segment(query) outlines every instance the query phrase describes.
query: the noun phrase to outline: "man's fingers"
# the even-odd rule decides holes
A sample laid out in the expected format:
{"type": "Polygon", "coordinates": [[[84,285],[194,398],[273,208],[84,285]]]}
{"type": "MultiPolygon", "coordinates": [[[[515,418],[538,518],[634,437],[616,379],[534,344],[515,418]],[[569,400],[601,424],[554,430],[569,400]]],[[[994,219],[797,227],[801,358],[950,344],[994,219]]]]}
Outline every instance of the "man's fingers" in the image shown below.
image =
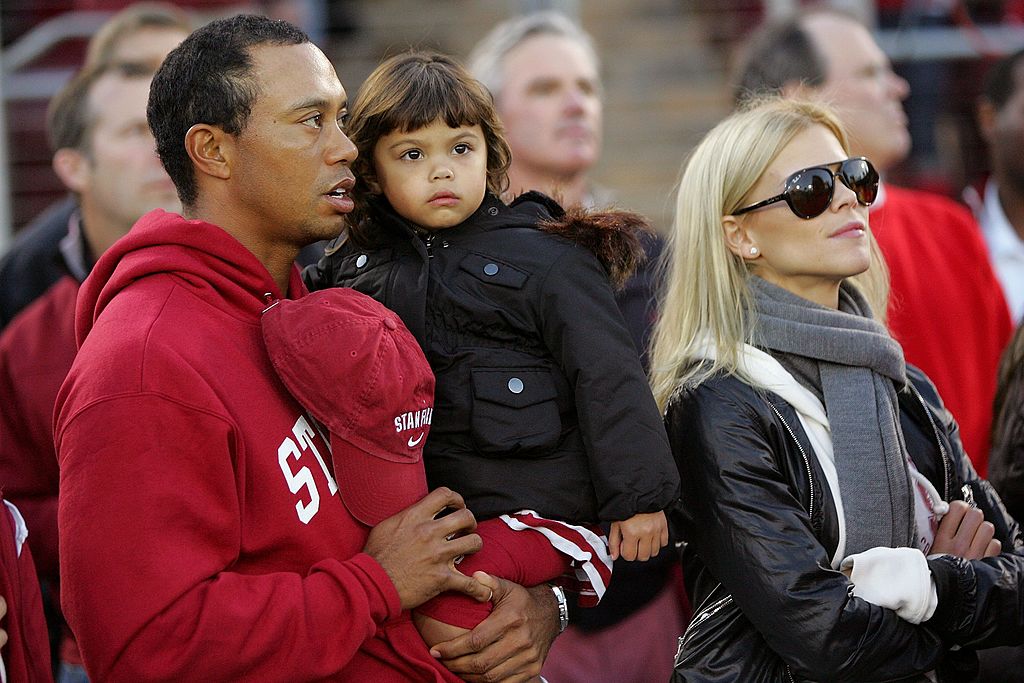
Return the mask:
{"type": "Polygon", "coordinates": [[[442,536],[447,536],[455,537],[475,530],[477,525],[476,519],[471,511],[466,508],[461,508],[435,521],[442,536]]]}
{"type": "Polygon", "coordinates": [[[1000,540],[996,539],[992,539],[989,543],[985,553],[983,557],[993,557],[998,556],[1001,552],[1002,545],[1000,540]]]}
{"type": "Polygon", "coordinates": [[[493,590],[493,588],[471,577],[467,576],[452,568],[450,578],[447,582],[447,590],[455,591],[466,594],[479,602],[484,602],[490,600],[493,590]]]}
{"type": "Polygon", "coordinates": [[[417,503],[410,507],[413,509],[421,509],[427,512],[429,517],[435,518],[448,507],[454,510],[460,510],[465,508],[465,502],[461,495],[446,487],[439,487],[429,493],[417,503]]]}
{"type": "Polygon", "coordinates": [[[444,551],[452,561],[462,555],[470,555],[480,551],[483,546],[482,538],[477,534],[470,534],[453,538],[444,542],[444,551]]]}
{"type": "MultiPolygon", "coordinates": [[[[451,671],[459,673],[488,671],[487,664],[475,656],[483,649],[499,640],[512,624],[507,617],[518,616],[516,611],[501,612],[496,609],[490,616],[467,633],[445,642],[437,644],[431,648],[431,654],[437,658],[445,660],[445,664],[451,671]]],[[[503,579],[479,571],[474,573],[472,578],[482,586],[486,586],[492,602],[496,608],[511,594],[515,584],[503,579]]]]}

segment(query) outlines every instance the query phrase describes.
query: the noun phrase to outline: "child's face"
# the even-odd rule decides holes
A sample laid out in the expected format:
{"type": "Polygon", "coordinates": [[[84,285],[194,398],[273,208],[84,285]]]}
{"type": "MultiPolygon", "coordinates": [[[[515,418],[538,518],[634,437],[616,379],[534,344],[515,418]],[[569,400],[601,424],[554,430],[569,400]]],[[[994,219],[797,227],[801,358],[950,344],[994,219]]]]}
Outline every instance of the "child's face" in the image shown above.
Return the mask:
{"type": "Polygon", "coordinates": [[[421,228],[435,230],[458,225],[475,212],[482,202],[487,186],[487,151],[485,139],[480,125],[452,128],[439,119],[424,127],[410,132],[394,131],[378,139],[373,151],[373,161],[380,189],[398,213],[421,228]]]}

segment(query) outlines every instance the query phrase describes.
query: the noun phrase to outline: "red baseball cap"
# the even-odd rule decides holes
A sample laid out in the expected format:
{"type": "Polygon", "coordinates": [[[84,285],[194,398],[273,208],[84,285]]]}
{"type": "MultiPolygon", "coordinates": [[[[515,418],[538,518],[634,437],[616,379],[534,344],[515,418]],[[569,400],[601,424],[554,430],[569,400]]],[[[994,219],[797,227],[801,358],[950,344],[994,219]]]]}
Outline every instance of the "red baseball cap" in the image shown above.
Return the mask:
{"type": "Polygon", "coordinates": [[[342,501],[354,518],[372,527],[422,498],[428,492],[421,454],[433,414],[434,376],[418,343],[396,314],[364,294],[345,288],[329,288],[295,300],[280,300],[264,311],[261,322],[264,341],[274,369],[294,398],[329,431],[334,471],[342,501]]]}

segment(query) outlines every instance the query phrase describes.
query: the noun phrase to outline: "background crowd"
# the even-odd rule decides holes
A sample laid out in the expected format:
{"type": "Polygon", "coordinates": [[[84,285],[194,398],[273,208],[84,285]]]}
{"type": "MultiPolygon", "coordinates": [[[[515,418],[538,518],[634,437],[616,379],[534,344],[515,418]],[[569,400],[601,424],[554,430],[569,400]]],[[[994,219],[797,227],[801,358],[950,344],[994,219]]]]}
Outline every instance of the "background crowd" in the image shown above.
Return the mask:
{"type": "MultiPolygon", "coordinates": [[[[681,162],[703,135],[750,93],[770,92],[832,106],[848,137],[847,156],[869,158],[883,178],[869,220],[892,279],[884,317],[907,359],[926,373],[959,426],[949,426],[946,443],[961,441],[967,456],[960,479],[988,476],[1013,518],[1024,514],[1024,422],[1019,397],[1024,388],[1024,332],[1014,332],[1024,312],[1024,172],[1017,152],[1024,124],[1024,31],[1015,33],[1024,11],[1017,3],[931,3],[926,12],[913,3],[841,3],[843,15],[793,3],[513,3],[511,15],[552,6],[559,11],[493,27],[509,14],[473,3],[439,3],[432,13],[400,3],[271,2],[250,6],[196,0],[186,6],[138,5],[110,19],[120,3],[82,2],[67,8],[80,23],[66,39],[25,59],[35,29],[61,18],[60,11],[4,3],[4,53],[20,60],[5,77],[10,225],[16,230],[0,265],[0,486],[19,511],[10,515],[18,572],[31,561],[18,530],[26,520],[45,607],[53,665],[61,680],[85,680],[85,669],[74,635],[61,618],[57,515],[59,474],[53,442],[53,404],[76,355],[74,309],[79,288],[104,253],[149,209],[180,210],[179,194],[161,167],[145,117],[150,83],[166,53],[207,20],[246,10],[287,19],[303,27],[333,63],[350,96],[382,57],[412,46],[434,48],[460,58],[493,95],[512,155],[508,196],[535,188],[558,198],[565,206],[618,206],[649,215],[661,237],[669,233],[674,219],[672,193],[681,162]],[[912,29],[958,32],[969,47],[923,59],[900,47],[912,29]]],[[[599,608],[571,611],[570,625],[548,652],[543,674],[551,681],[667,680],[679,637],[693,616],[687,593],[708,599],[699,563],[685,585],[674,544],[646,563],[615,562],[615,580],[599,608]]],[[[656,308],[662,238],[645,242],[649,261],[616,296],[620,311],[645,364],[656,308]]],[[[50,663],[31,638],[42,628],[31,607],[37,600],[31,589],[19,598],[7,596],[9,645],[0,653],[10,669],[34,681],[50,663]]],[[[1020,680],[1019,650],[1004,647],[981,652],[981,681],[1020,680]]],[[[1018,552],[1019,534],[1012,522],[1003,540],[1004,552],[1018,552]]],[[[305,264],[318,260],[330,234],[298,257],[305,264]]]]}

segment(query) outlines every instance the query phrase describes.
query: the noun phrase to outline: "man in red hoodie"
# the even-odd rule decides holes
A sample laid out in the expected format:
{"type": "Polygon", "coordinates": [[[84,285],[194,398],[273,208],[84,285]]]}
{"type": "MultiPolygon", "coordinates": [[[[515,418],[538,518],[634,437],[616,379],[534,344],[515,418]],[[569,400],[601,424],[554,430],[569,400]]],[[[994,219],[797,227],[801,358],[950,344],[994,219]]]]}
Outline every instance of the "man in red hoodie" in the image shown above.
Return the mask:
{"type": "MultiPolygon", "coordinates": [[[[346,504],[327,459],[328,445],[274,372],[260,331],[261,314],[273,303],[305,294],[294,260],[303,245],[337,235],[349,210],[355,148],[343,132],[347,98],[331,64],[301,31],[286,23],[248,15],[207,24],[171,53],[152,82],[148,112],[158,152],[179,193],[185,216],[156,211],[146,215],[98,261],[79,294],[76,324],[79,353],[56,402],[55,439],[61,471],[59,514],[63,606],[92,680],[284,680],[449,681],[462,674],[469,680],[525,680],[536,673],[559,625],[554,596],[545,586],[528,590],[481,575],[471,579],[454,570],[454,558],[480,548],[473,518],[457,494],[441,488],[371,529],[346,504]],[[458,590],[496,603],[491,617],[467,636],[427,651],[407,612],[444,590],[458,590]]],[[[346,363],[347,353],[322,362],[346,363]]]]}

